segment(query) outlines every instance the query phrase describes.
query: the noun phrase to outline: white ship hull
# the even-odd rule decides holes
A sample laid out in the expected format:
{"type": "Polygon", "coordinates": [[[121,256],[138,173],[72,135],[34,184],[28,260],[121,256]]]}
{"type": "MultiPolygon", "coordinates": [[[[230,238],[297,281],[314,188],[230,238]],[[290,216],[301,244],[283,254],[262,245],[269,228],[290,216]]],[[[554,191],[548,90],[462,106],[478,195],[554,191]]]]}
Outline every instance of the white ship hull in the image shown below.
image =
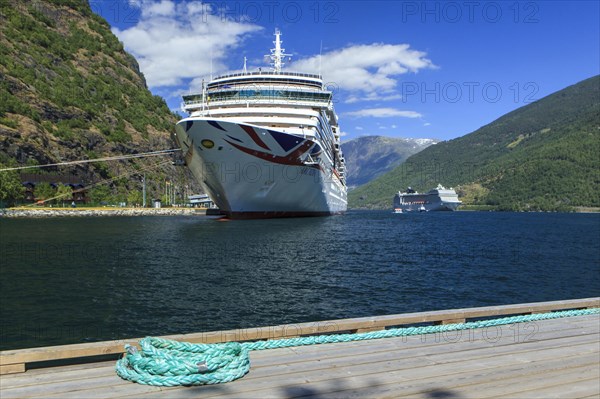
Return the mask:
{"type": "Polygon", "coordinates": [[[402,211],[397,213],[408,212],[418,212],[441,211],[455,211],[461,203],[447,202],[441,202],[433,204],[429,203],[421,205],[403,204],[396,208],[402,211]]]}
{"type": "Polygon", "coordinates": [[[427,193],[423,194],[415,193],[397,193],[394,197],[393,203],[394,209],[398,209],[402,212],[446,211],[455,211],[462,203],[453,189],[446,189],[440,185],[436,188],[431,190],[427,193]]]}
{"type": "Polygon", "coordinates": [[[319,157],[320,163],[311,162],[307,155],[320,149],[319,142],[309,139],[254,125],[203,117],[191,117],[181,120],[176,127],[176,134],[188,166],[205,191],[226,216],[238,218],[318,216],[344,213],[347,207],[346,190],[328,157],[319,157]]]}

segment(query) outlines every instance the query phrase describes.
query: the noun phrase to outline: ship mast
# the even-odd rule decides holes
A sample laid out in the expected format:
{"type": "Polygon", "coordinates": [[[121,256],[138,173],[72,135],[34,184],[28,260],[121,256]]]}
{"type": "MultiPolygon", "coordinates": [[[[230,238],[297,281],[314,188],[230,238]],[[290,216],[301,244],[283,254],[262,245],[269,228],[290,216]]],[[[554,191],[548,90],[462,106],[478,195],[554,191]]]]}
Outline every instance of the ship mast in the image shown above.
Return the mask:
{"type": "Polygon", "coordinates": [[[283,58],[291,55],[285,54],[285,50],[281,46],[282,42],[280,36],[281,38],[281,32],[276,28],[275,33],[276,40],[272,43],[275,45],[275,49],[271,49],[271,53],[269,56],[271,60],[271,64],[275,72],[281,72],[282,68],[284,64],[283,62],[283,58]]]}

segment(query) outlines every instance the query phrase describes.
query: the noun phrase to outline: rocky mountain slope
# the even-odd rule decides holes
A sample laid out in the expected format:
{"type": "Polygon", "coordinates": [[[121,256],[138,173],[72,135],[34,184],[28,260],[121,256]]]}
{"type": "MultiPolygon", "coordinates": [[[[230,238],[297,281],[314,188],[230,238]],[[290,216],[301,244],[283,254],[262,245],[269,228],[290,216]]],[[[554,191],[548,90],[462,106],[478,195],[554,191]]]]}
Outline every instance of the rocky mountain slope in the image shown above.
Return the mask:
{"type": "MultiPolygon", "coordinates": [[[[170,136],[178,117],[171,113],[163,99],[151,94],[135,59],[125,51],[105,20],[93,13],[86,1],[72,0],[1,1],[0,11],[0,164],[33,165],[138,153],[175,148],[170,136]]],[[[98,184],[93,190],[97,199],[119,201],[132,190],[139,191],[141,177],[145,172],[149,197],[159,198],[167,180],[173,182],[183,195],[183,187],[188,186],[187,191],[195,191],[194,182],[184,168],[172,167],[169,156],[114,162],[93,163],[71,167],[56,167],[25,172],[70,176],[86,185],[98,184]]]]}

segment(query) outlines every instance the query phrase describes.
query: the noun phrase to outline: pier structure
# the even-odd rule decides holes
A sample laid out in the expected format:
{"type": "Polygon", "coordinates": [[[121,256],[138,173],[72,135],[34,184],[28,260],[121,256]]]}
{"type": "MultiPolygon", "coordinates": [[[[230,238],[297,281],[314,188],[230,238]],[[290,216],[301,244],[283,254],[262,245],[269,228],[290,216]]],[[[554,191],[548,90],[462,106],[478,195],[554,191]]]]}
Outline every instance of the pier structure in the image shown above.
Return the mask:
{"type": "MultiPolygon", "coordinates": [[[[588,315],[503,325],[485,328],[372,340],[295,347],[251,352],[251,371],[241,379],[225,384],[188,387],[159,387],[136,384],[120,379],[115,372],[115,359],[122,354],[124,343],[135,345],[138,339],[124,340],[5,351],[0,352],[0,394],[1,398],[48,397],[167,397],[174,398],[205,397],[233,398],[302,397],[382,397],[465,398],[506,397],[525,398],[569,397],[594,398],[600,397],[600,314],[588,315]]],[[[200,343],[265,340],[312,335],[366,332],[406,326],[459,323],[508,316],[600,307],[600,298],[583,299],[436,311],[284,325],[268,327],[178,335],[164,338],[200,343]]]]}

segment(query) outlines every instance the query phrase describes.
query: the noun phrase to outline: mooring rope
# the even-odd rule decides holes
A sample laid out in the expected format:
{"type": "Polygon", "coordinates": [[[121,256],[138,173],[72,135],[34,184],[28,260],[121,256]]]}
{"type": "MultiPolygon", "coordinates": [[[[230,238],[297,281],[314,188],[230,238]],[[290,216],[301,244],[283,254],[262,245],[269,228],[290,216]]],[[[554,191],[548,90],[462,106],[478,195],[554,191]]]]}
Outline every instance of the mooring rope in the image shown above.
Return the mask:
{"type": "Polygon", "coordinates": [[[29,169],[33,168],[38,169],[50,167],[78,165],[88,163],[103,162],[119,160],[124,160],[168,155],[175,152],[181,151],[181,149],[175,148],[173,149],[163,150],[141,153],[98,158],[93,159],[70,161],[41,165],[33,165],[14,167],[0,168],[0,172],[9,171],[29,169]]]}
{"type": "Polygon", "coordinates": [[[465,330],[568,317],[600,314],[600,308],[560,311],[547,313],[515,316],[486,320],[452,324],[399,328],[362,333],[324,335],[251,342],[231,342],[219,344],[196,344],[151,337],[140,340],[141,351],[130,345],[125,345],[126,353],[123,358],[117,361],[116,372],[121,378],[142,384],[158,386],[203,385],[229,382],[242,377],[250,370],[249,352],[253,350],[261,350],[330,343],[347,342],[465,330]]]}

